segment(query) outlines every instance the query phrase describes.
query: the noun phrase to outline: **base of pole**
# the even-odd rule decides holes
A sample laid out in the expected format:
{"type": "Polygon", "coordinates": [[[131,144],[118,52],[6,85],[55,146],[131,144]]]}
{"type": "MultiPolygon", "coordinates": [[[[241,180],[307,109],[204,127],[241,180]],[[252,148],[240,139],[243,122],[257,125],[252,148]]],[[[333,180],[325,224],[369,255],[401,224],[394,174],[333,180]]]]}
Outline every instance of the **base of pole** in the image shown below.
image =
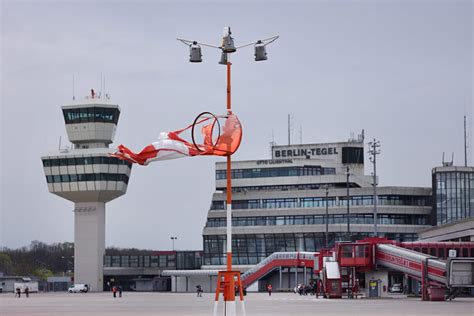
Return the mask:
{"type": "Polygon", "coordinates": [[[231,302],[235,302],[235,295],[238,290],[241,302],[243,299],[243,289],[240,275],[240,271],[219,271],[218,274],[216,290],[215,297],[215,302],[219,301],[219,295],[222,293],[224,301],[231,302]]]}

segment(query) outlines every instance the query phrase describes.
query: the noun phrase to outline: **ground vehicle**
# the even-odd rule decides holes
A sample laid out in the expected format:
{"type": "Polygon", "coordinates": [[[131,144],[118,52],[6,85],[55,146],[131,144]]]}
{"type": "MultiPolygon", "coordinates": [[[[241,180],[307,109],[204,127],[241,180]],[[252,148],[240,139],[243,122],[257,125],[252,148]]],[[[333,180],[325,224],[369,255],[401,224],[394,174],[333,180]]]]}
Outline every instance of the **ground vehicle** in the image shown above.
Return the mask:
{"type": "Polygon", "coordinates": [[[401,284],[397,283],[398,284],[393,284],[391,288],[390,287],[390,292],[393,293],[402,293],[403,291],[401,284]]]}
{"type": "Polygon", "coordinates": [[[71,286],[70,286],[68,290],[69,293],[76,293],[81,292],[85,293],[89,291],[89,288],[87,284],[75,284],[71,286]]]}

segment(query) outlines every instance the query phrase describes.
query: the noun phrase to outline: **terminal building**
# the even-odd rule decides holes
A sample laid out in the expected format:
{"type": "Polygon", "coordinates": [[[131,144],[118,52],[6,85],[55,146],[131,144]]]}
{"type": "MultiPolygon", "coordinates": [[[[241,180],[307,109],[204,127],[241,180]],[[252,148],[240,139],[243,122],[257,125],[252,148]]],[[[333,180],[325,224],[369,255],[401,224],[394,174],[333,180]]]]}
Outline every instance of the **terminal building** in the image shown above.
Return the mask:
{"type": "MultiPolygon", "coordinates": [[[[336,241],[353,241],[374,235],[374,215],[373,176],[364,174],[364,148],[363,137],[346,142],[296,145],[286,146],[273,146],[271,159],[232,162],[233,217],[232,221],[233,265],[254,265],[275,252],[304,251],[318,251],[323,248],[333,246],[336,241]],[[326,227],[328,231],[328,245],[326,245],[326,227]]],[[[418,238],[418,232],[431,227],[432,191],[431,187],[410,187],[385,186],[377,188],[378,236],[398,241],[412,241],[418,238]]],[[[203,264],[209,268],[226,264],[226,232],[226,163],[217,162],[216,167],[216,188],[203,232],[204,260],[203,264]]]]}

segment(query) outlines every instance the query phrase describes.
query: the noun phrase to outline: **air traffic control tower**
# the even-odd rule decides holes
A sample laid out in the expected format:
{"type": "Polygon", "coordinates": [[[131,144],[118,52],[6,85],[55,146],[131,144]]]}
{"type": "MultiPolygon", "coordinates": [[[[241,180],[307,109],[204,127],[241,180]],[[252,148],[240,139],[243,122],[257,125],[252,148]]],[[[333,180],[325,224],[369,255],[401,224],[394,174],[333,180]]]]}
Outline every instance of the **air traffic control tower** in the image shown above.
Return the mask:
{"type": "Polygon", "coordinates": [[[132,164],[108,155],[114,150],[108,148],[113,141],[120,113],[120,107],[116,104],[112,103],[108,97],[104,98],[97,97],[92,89],[91,95],[80,101],[75,101],[71,104],[62,107],[63,114],[69,141],[73,144],[71,149],[60,149],[45,156],[41,157],[49,191],[67,200],[74,202],[74,283],[88,284],[91,291],[103,291],[103,259],[105,252],[105,204],[110,201],[125,194],[131,172],[132,164]]]}

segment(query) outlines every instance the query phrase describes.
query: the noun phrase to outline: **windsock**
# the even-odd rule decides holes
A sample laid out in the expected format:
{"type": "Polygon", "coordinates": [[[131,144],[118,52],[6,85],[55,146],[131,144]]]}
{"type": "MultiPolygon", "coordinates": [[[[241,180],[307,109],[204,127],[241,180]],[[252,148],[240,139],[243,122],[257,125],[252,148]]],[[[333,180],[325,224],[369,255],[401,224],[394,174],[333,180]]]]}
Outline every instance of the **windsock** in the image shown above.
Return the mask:
{"type": "Polygon", "coordinates": [[[209,112],[202,112],[196,119],[194,123],[180,130],[169,132],[161,132],[157,141],[147,146],[141,151],[136,153],[123,145],[119,145],[116,151],[109,155],[134,163],[142,165],[148,165],[151,161],[167,160],[185,157],[208,155],[221,156],[229,156],[236,152],[240,145],[242,137],[242,126],[236,115],[231,113],[227,115],[219,117],[209,112]],[[194,135],[195,130],[200,128],[203,144],[198,144],[195,142],[194,135]],[[188,129],[192,129],[192,142],[180,137],[180,135],[188,129]],[[219,118],[225,119],[221,132],[219,118]]]}

